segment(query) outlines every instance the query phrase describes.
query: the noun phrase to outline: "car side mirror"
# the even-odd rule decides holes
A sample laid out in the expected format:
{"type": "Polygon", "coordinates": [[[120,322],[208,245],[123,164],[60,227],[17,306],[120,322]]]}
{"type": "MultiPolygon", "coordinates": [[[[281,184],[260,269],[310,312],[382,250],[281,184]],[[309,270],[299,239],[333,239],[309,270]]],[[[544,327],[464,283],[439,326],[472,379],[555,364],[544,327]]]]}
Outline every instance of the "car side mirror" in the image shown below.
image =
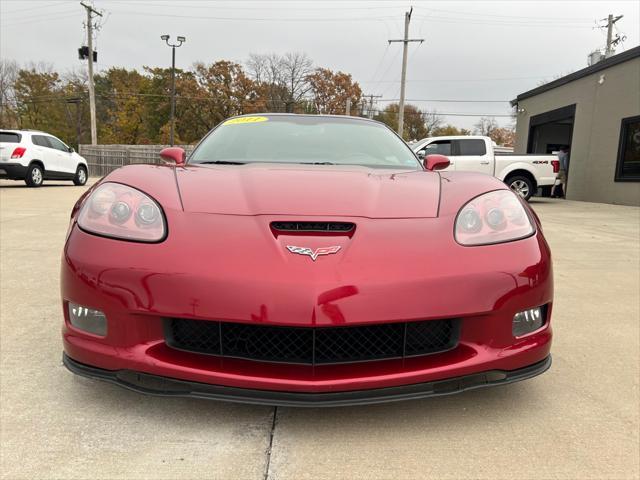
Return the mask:
{"type": "Polygon", "coordinates": [[[423,160],[425,156],[426,152],[426,149],[421,149],[423,150],[419,150],[416,154],[420,160],[423,160]]]}
{"type": "Polygon", "coordinates": [[[432,171],[441,170],[447,168],[450,164],[449,158],[443,155],[437,154],[432,154],[426,156],[424,160],[424,166],[427,170],[432,171]]]}
{"type": "Polygon", "coordinates": [[[183,166],[186,162],[186,154],[185,150],[179,147],[168,147],[161,150],[160,154],[160,158],[165,161],[174,163],[178,166],[183,166]]]}
{"type": "Polygon", "coordinates": [[[68,149],[69,153],[74,153],[75,151],[73,147],[69,147],[68,149]]]}

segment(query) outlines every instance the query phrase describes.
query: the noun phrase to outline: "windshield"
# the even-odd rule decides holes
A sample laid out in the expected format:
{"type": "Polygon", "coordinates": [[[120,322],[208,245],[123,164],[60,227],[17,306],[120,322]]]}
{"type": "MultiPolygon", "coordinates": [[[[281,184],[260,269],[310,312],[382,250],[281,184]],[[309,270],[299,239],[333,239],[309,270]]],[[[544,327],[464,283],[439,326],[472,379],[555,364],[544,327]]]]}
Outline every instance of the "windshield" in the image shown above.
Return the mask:
{"type": "Polygon", "coordinates": [[[412,152],[404,142],[383,125],[374,122],[335,117],[284,115],[286,116],[264,116],[238,117],[227,120],[208,135],[190,156],[189,163],[252,163],[263,162],[350,165],[360,165],[370,167],[420,169],[420,165],[412,152]]]}

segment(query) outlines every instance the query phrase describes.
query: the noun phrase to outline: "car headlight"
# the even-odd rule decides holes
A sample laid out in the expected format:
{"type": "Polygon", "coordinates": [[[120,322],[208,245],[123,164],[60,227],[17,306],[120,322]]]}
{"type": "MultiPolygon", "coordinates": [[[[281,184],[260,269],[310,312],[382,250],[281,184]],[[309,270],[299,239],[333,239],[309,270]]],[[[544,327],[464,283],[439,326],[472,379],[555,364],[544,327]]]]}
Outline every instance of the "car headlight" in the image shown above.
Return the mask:
{"type": "Polygon", "coordinates": [[[166,225],[164,215],[160,206],[151,197],[136,189],[122,184],[106,182],[95,189],[85,201],[78,216],[78,224],[81,229],[90,233],[120,239],[143,242],[157,242],[164,239],[166,232],[166,225]]]}
{"type": "Polygon", "coordinates": [[[535,229],[524,207],[514,192],[507,190],[498,190],[483,194],[473,199],[463,206],[457,215],[455,223],[455,238],[458,243],[466,246],[487,245],[511,241],[527,237],[533,234],[535,229]]]}

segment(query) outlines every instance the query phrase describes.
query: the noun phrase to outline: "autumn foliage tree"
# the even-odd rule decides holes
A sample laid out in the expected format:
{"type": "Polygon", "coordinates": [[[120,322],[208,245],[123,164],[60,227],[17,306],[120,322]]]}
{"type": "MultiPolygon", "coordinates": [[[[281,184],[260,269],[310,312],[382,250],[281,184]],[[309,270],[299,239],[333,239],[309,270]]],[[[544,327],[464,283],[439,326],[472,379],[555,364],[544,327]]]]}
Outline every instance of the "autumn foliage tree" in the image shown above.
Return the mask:
{"type": "MultiPolygon", "coordinates": [[[[310,58],[304,53],[293,52],[282,54],[252,54],[245,65],[223,59],[211,63],[197,62],[190,69],[176,69],[176,143],[193,144],[224,119],[234,115],[261,112],[280,112],[344,114],[350,98],[352,116],[361,114],[362,92],[358,83],[347,73],[314,66],[310,58]]],[[[43,129],[73,146],[89,142],[89,120],[88,83],[84,68],[61,75],[48,64],[31,64],[23,66],[0,59],[0,128],[43,129]]],[[[94,75],[99,144],[164,144],[168,142],[171,98],[171,68],[145,67],[141,70],[112,67],[94,75]]],[[[404,139],[419,139],[432,134],[441,127],[441,118],[436,112],[422,111],[414,105],[406,105],[404,139]]],[[[375,117],[396,130],[398,116],[398,104],[390,104],[375,117]]]]}
{"type": "Polygon", "coordinates": [[[494,117],[482,117],[474,126],[474,133],[478,135],[488,136],[490,138],[498,145],[513,146],[515,142],[515,133],[512,128],[500,127],[494,117]]]}
{"type": "Polygon", "coordinates": [[[180,126],[178,130],[182,138],[190,142],[195,141],[224,119],[234,115],[256,112],[265,110],[266,102],[258,85],[246,75],[241,65],[227,61],[219,61],[209,65],[200,62],[195,64],[192,71],[182,77],[178,89],[181,98],[179,112],[180,126]]]}
{"type": "Polygon", "coordinates": [[[350,100],[353,115],[361,99],[362,92],[358,83],[353,81],[351,75],[341,72],[334,72],[329,69],[323,68],[317,68],[308,78],[312,98],[311,100],[315,113],[324,114],[345,114],[346,110],[347,101],[350,100]]]}

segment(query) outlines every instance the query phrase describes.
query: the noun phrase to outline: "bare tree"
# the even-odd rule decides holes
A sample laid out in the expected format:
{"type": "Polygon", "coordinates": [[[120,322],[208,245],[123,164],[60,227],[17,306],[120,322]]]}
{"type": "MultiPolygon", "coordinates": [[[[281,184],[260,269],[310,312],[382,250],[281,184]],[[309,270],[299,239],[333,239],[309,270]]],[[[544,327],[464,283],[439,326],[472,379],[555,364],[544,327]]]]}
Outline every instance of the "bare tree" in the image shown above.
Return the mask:
{"type": "Polygon", "coordinates": [[[16,81],[19,68],[17,62],[10,60],[0,60],[0,126],[4,128],[14,128],[18,127],[15,113],[16,105],[14,86],[16,81]]]}
{"type": "Polygon", "coordinates": [[[427,136],[432,136],[434,131],[442,126],[443,123],[442,118],[435,110],[429,111],[430,110],[425,110],[422,115],[423,115],[424,123],[427,134],[427,136]]]}
{"type": "Polygon", "coordinates": [[[268,100],[268,108],[278,111],[282,110],[292,112],[295,106],[303,100],[310,89],[309,77],[313,72],[313,63],[305,53],[293,52],[281,56],[277,54],[250,54],[247,64],[249,75],[260,84],[268,100]]]}
{"type": "Polygon", "coordinates": [[[313,71],[313,63],[309,57],[304,53],[295,52],[285,54],[283,59],[284,79],[286,80],[288,100],[287,111],[292,111],[293,105],[303,99],[306,94],[311,88],[308,78],[313,71]]]}
{"type": "Polygon", "coordinates": [[[494,117],[482,117],[474,126],[474,133],[477,135],[487,136],[491,136],[491,133],[499,127],[494,117]]]}

